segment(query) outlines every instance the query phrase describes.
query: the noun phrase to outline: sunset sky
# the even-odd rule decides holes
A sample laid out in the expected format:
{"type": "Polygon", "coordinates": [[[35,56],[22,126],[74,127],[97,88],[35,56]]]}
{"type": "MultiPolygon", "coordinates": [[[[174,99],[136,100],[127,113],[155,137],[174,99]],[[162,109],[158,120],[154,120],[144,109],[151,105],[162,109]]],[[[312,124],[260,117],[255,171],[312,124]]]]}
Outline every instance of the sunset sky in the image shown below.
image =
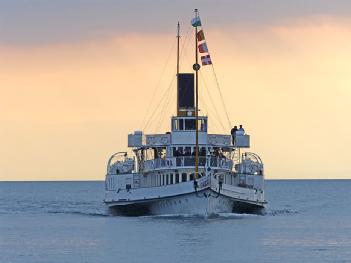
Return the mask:
{"type": "MultiPolygon", "coordinates": [[[[194,7],[199,9],[212,59],[232,124],[242,124],[251,136],[252,150],[261,156],[265,164],[266,179],[306,178],[317,179],[351,178],[350,154],[351,140],[351,1],[331,0],[286,0],[198,1],[188,0],[174,1],[50,0],[0,0],[0,180],[104,180],[107,159],[113,152],[126,150],[128,133],[143,129],[154,111],[154,116],[144,132],[163,133],[170,129],[169,117],[175,113],[175,59],[176,23],[180,20],[183,49],[181,71],[190,72],[193,61],[193,33],[190,23],[194,7]]],[[[225,112],[220,99],[211,67],[202,67],[200,83],[200,106],[202,113],[209,115],[210,132],[229,133],[225,112]],[[217,119],[216,109],[220,115],[217,119]]]]}

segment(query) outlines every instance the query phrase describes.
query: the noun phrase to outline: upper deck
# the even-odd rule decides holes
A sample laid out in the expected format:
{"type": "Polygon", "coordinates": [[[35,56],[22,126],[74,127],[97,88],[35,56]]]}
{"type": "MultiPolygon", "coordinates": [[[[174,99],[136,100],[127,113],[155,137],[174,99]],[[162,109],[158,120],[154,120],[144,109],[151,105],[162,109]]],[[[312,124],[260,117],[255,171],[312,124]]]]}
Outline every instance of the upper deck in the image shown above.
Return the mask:
{"type": "MultiPolygon", "coordinates": [[[[150,134],[144,135],[141,131],[137,131],[133,134],[128,134],[128,147],[135,148],[142,148],[165,147],[175,145],[196,145],[196,119],[191,116],[189,117],[172,117],[171,122],[172,131],[164,134],[150,134]]],[[[208,120],[207,116],[200,116],[198,119],[198,140],[199,145],[210,145],[216,147],[228,147],[232,146],[231,135],[212,134],[208,134],[207,130],[208,120]]]]}

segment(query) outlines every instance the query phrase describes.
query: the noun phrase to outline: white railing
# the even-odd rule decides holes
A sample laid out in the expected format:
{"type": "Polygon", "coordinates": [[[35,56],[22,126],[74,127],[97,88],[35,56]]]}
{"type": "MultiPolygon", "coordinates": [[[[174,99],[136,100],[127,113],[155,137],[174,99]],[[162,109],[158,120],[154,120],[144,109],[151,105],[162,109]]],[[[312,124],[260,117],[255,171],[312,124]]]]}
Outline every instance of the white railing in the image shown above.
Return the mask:
{"type": "MultiPolygon", "coordinates": [[[[182,157],[161,158],[150,160],[144,162],[144,171],[148,171],[158,169],[166,169],[184,167],[195,167],[195,157],[187,157],[186,156],[182,157]]],[[[225,158],[215,157],[199,157],[199,167],[205,167],[207,162],[209,167],[226,169],[231,170],[233,165],[233,161],[225,158]]]]}
{"type": "Polygon", "coordinates": [[[167,145],[170,144],[170,134],[150,134],[145,136],[146,140],[146,145],[153,146],[167,145]]]}
{"type": "Polygon", "coordinates": [[[213,134],[208,134],[207,138],[208,142],[208,144],[213,145],[231,146],[232,139],[231,135],[227,135],[213,134]]]}

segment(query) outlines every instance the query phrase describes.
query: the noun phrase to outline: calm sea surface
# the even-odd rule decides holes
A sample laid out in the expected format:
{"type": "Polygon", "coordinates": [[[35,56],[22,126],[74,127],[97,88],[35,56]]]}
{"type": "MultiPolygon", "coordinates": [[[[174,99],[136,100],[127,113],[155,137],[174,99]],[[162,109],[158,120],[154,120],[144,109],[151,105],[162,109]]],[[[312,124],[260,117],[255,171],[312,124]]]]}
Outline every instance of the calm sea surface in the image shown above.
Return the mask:
{"type": "Polygon", "coordinates": [[[291,180],[287,181],[268,181],[266,185],[266,195],[269,205],[265,216],[228,214],[213,218],[156,216],[144,217],[114,217],[108,215],[102,202],[104,189],[103,182],[0,182],[0,262],[36,262],[154,262],[303,262],[351,262],[351,180],[327,180],[309,181],[291,180]]]}

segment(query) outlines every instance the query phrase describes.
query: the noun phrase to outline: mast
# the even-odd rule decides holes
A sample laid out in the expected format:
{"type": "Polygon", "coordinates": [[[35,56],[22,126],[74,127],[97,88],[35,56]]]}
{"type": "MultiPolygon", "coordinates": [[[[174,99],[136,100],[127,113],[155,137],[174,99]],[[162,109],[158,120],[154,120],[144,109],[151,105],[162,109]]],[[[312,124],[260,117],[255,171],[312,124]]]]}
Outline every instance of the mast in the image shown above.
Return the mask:
{"type": "Polygon", "coordinates": [[[179,115],[179,76],[178,78],[179,72],[179,55],[180,39],[180,25],[178,20],[177,29],[177,77],[176,75],[177,79],[177,115],[179,115]]]}
{"type": "MultiPolygon", "coordinates": [[[[196,92],[195,99],[195,118],[196,124],[195,122],[196,132],[196,138],[195,157],[195,180],[198,178],[199,154],[198,131],[198,70],[200,69],[200,65],[198,63],[198,39],[197,37],[198,29],[196,24],[195,29],[195,63],[193,67],[195,71],[195,94],[196,92]]],[[[194,12],[195,13],[195,17],[199,17],[198,10],[199,9],[195,9],[194,12]]]]}

